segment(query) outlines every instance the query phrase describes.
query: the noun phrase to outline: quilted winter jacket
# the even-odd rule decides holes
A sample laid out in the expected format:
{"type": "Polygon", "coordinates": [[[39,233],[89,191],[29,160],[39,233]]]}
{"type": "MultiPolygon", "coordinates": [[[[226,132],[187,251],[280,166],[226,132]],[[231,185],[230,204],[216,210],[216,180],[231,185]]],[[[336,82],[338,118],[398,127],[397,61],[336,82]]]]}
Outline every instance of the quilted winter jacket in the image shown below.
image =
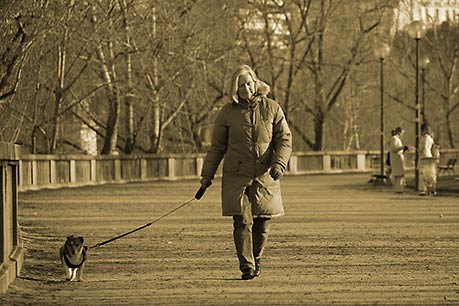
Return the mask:
{"type": "Polygon", "coordinates": [[[214,127],[211,147],[205,158],[201,176],[213,179],[221,160],[224,158],[222,184],[222,212],[223,216],[240,215],[244,193],[248,185],[252,185],[247,192],[248,198],[252,205],[252,213],[254,217],[272,217],[284,215],[279,181],[274,181],[269,174],[270,168],[278,163],[285,171],[292,151],[292,142],[291,133],[280,105],[275,101],[264,96],[259,96],[250,105],[234,102],[227,104],[218,113],[214,127]]]}

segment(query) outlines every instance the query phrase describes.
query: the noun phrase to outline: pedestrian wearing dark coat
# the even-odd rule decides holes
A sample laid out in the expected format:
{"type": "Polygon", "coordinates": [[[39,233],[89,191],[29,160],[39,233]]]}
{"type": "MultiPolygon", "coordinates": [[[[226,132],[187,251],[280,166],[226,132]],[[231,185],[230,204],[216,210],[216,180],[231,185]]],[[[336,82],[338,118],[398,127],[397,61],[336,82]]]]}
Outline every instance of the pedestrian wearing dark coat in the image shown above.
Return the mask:
{"type": "Polygon", "coordinates": [[[205,158],[202,170],[201,186],[206,187],[210,186],[220,163],[224,156],[222,183],[222,215],[233,217],[233,236],[239,261],[239,267],[242,272],[242,279],[251,279],[260,274],[260,262],[268,237],[269,223],[272,217],[284,215],[279,181],[287,167],[292,150],[292,139],[290,130],[283,112],[279,104],[275,101],[267,97],[270,89],[268,85],[259,79],[251,68],[246,65],[242,65],[235,71],[231,80],[231,103],[224,105],[218,114],[213,128],[212,143],[211,147],[205,158]]]}

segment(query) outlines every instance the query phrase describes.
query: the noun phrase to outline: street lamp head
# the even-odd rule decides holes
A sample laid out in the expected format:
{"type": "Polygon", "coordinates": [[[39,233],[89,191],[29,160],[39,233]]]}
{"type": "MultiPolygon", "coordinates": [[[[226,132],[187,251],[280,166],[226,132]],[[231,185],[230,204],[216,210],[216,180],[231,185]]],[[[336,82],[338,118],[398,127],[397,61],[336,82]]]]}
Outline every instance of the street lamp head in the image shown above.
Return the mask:
{"type": "Polygon", "coordinates": [[[427,56],[423,56],[420,61],[420,65],[421,69],[426,69],[429,64],[430,64],[430,60],[427,56]]]}
{"type": "Polygon", "coordinates": [[[426,31],[426,27],[425,23],[420,20],[416,20],[409,24],[406,29],[411,38],[416,39],[421,39],[424,35],[426,31]]]}
{"type": "Polygon", "coordinates": [[[374,55],[380,59],[383,59],[387,57],[390,53],[390,47],[388,44],[381,42],[379,42],[374,49],[374,55]]]}

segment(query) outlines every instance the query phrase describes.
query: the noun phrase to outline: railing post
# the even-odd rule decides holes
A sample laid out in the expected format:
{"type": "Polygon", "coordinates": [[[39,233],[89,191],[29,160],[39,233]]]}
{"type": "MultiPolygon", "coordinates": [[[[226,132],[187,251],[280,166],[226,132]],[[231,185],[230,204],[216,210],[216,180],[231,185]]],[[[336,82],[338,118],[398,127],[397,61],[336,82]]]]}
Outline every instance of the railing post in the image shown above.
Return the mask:
{"type": "Polygon", "coordinates": [[[1,220],[0,229],[0,264],[3,264],[8,255],[7,252],[8,247],[6,239],[6,225],[8,216],[7,215],[6,210],[5,195],[6,191],[4,187],[5,185],[5,168],[0,164],[0,183],[2,187],[0,191],[0,216],[1,220]]]}
{"type": "Polygon", "coordinates": [[[55,184],[57,183],[56,168],[56,164],[55,160],[50,160],[49,163],[49,180],[51,184],[55,184]]]}
{"type": "Polygon", "coordinates": [[[12,204],[13,222],[12,227],[13,225],[13,245],[18,247],[19,243],[19,229],[17,219],[18,221],[18,204],[17,206],[18,200],[18,165],[17,163],[13,165],[12,166],[12,184],[11,182],[12,192],[11,196],[12,198],[12,204]]]}
{"type": "Polygon", "coordinates": [[[91,159],[90,162],[90,181],[93,182],[97,182],[97,160],[95,159],[91,159]]]}
{"type": "Polygon", "coordinates": [[[36,160],[32,160],[31,164],[32,166],[32,172],[31,181],[32,185],[37,185],[38,177],[38,171],[37,162],[36,160]]]}
{"type": "Polygon", "coordinates": [[[296,174],[297,172],[297,157],[296,155],[292,155],[290,158],[288,166],[289,173],[292,174],[296,174]]]}
{"type": "Polygon", "coordinates": [[[168,158],[168,178],[172,179],[175,178],[175,158],[171,157],[172,158],[168,158]]]}
{"type": "Polygon", "coordinates": [[[25,182],[24,181],[23,170],[22,172],[23,167],[23,163],[20,159],[20,161],[18,161],[18,187],[21,186],[23,186],[25,182]]]}
{"type": "Polygon", "coordinates": [[[69,179],[70,183],[75,183],[76,181],[76,161],[72,159],[72,160],[69,161],[69,179]]]}
{"type": "Polygon", "coordinates": [[[366,170],[366,155],[367,154],[357,153],[357,170],[361,172],[367,171],[366,170]]]}
{"type": "Polygon", "coordinates": [[[141,158],[140,161],[140,176],[141,180],[142,180],[146,179],[148,175],[147,168],[147,160],[145,158],[141,158]]]}
{"type": "Polygon", "coordinates": [[[114,159],[114,180],[117,181],[121,180],[121,160],[119,158],[115,158],[117,159],[114,159]]]}
{"type": "Polygon", "coordinates": [[[331,156],[329,154],[325,154],[324,152],[323,159],[323,171],[326,172],[330,172],[331,170],[331,156]]]}

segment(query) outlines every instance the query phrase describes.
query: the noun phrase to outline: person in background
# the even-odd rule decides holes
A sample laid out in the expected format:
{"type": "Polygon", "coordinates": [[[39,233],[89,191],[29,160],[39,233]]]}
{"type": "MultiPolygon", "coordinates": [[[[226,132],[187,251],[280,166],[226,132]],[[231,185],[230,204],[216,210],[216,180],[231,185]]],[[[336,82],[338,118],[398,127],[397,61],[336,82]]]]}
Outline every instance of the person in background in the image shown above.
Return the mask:
{"type": "Polygon", "coordinates": [[[231,102],[223,106],[217,116],[213,130],[211,147],[204,160],[201,176],[201,185],[204,189],[210,186],[220,163],[224,156],[222,183],[222,215],[233,217],[233,237],[239,262],[239,268],[242,273],[241,279],[248,280],[260,275],[261,270],[260,263],[268,237],[269,223],[272,217],[280,216],[284,214],[279,181],[285,172],[292,150],[292,139],[290,130],[283,112],[279,104],[275,101],[267,97],[270,87],[258,78],[253,69],[245,64],[236,69],[232,77],[230,90],[231,102]]]}
{"type": "Polygon", "coordinates": [[[405,185],[405,179],[404,154],[408,147],[403,145],[402,138],[404,131],[401,127],[397,127],[393,132],[390,142],[390,154],[391,174],[395,193],[400,194],[405,193],[404,189],[405,185]]]}
{"type": "Polygon", "coordinates": [[[436,195],[437,175],[437,166],[439,155],[439,151],[434,141],[433,134],[431,128],[426,122],[421,125],[421,136],[419,149],[420,167],[420,171],[419,182],[418,186],[420,191],[419,195],[436,195]]]}
{"type": "MultiPolygon", "coordinates": [[[[391,169],[390,152],[390,148],[387,153],[387,156],[385,161],[386,167],[386,176],[388,177],[389,183],[391,183],[390,179],[391,175],[391,169]]],[[[391,140],[392,138],[395,134],[395,130],[392,130],[391,133],[391,137],[388,143],[389,147],[390,147],[391,140]]]]}

